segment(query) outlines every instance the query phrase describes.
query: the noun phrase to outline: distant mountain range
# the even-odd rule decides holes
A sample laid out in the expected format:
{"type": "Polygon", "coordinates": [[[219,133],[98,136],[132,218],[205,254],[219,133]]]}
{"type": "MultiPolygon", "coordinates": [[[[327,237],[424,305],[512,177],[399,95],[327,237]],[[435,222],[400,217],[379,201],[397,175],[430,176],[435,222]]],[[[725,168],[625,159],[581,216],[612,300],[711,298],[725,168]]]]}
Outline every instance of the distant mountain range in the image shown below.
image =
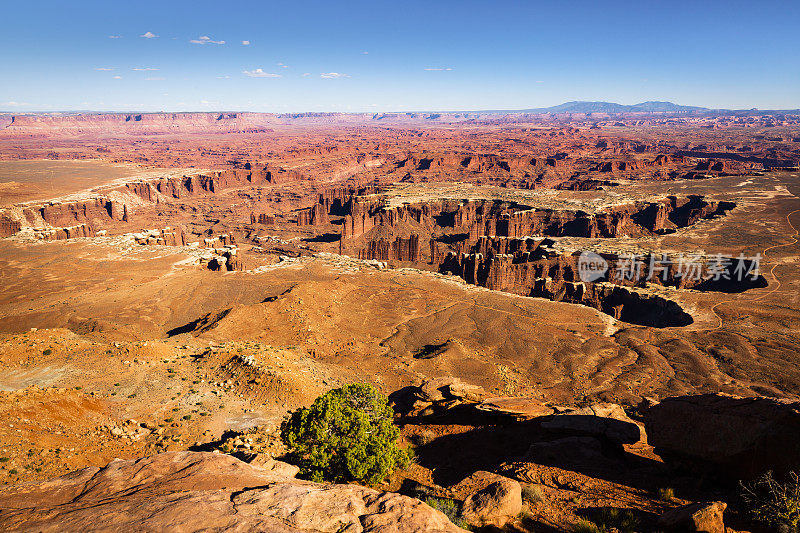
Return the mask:
{"type": "Polygon", "coordinates": [[[671,102],[655,101],[649,101],[631,105],[625,105],[611,102],[593,101],[571,101],[559,105],[543,108],[537,108],[520,110],[521,112],[532,113],[631,113],[639,112],[642,113],[669,113],[710,111],[710,109],[702,107],[677,105],[671,102]]]}

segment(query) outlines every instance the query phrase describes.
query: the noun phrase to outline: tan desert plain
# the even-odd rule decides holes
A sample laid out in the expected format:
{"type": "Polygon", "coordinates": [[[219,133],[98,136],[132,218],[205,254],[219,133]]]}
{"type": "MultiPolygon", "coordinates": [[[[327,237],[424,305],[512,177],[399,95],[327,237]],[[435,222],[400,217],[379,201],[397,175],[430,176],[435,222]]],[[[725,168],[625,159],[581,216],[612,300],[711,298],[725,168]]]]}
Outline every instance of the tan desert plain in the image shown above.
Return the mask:
{"type": "Polygon", "coordinates": [[[302,114],[218,113],[17,115],[0,121],[0,526],[5,531],[496,531],[515,532],[794,531],[800,518],[800,403],[800,115],[753,113],[664,113],[302,114]],[[398,433],[390,446],[409,451],[412,460],[393,464],[379,481],[354,477],[316,478],[281,429],[292,413],[326,393],[357,383],[369,385],[392,409],[386,426],[398,433]]]}

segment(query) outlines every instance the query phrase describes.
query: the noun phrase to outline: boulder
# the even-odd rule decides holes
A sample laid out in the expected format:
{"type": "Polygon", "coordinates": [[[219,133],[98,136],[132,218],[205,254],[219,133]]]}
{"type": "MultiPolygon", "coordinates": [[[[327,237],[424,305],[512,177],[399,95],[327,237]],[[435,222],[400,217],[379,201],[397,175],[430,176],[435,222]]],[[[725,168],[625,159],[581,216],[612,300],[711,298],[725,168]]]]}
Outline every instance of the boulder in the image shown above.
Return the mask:
{"type": "Polygon", "coordinates": [[[299,472],[300,468],[295,465],[273,459],[267,454],[257,453],[254,458],[249,461],[250,465],[258,467],[267,472],[289,478],[294,478],[299,472]]]}
{"type": "Polygon", "coordinates": [[[642,440],[644,432],[636,422],[629,418],[621,406],[614,404],[597,404],[584,408],[571,410],[555,415],[541,423],[541,428],[577,435],[599,437],[618,444],[633,444],[642,440]]]}
{"type": "Polygon", "coordinates": [[[446,398],[445,394],[450,385],[456,381],[456,379],[451,377],[442,377],[425,380],[422,384],[417,392],[417,395],[420,400],[427,402],[437,402],[444,401],[446,398]]]}
{"type": "Polygon", "coordinates": [[[457,380],[447,385],[447,392],[452,397],[470,403],[478,403],[485,399],[487,395],[485,391],[482,387],[465,383],[457,380]]]}
{"type": "Polygon", "coordinates": [[[488,412],[509,416],[520,419],[529,419],[553,414],[554,410],[535,399],[528,397],[496,397],[487,399],[476,406],[477,409],[488,412]]]}
{"type": "Polygon", "coordinates": [[[708,503],[694,503],[666,511],[658,520],[659,525],[670,530],[685,532],[720,533],[726,533],[723,518],[723,513],[728,505],[723,502],[717,501],[708,503]]]}
{"type": "Polygon", "coordinates": [[[725,476],[737,479],[750,479],[768,470],[779,473],[795,469],[800,462],[800,402],[767,398],[745,398],[722,394],[706,394],[668,398],[650,408],[645,415],[645,424],[649,442],[665,460],[713,470],[725,476]]]}
{"type": "Polygon", "coordinates": [[[462,512],[463,518],[469,523],[476,526],[489,525],[503,527],[508,520],[516,516],[521,512],[522,504],[521,485],[516,481],[498,475],[499,479],[491,482],[484,488],[468,496],[464,501],[462,512]]]}
{"type": "Polygon", "coordinates": [[[103,468],[89,467],[46,482],[5,486],[0,489],[0,530],[51,532],[62,531],[260,531],[273,533],[298,532],[375,532],[379,531],[454,532],[463,531],[452,524],[445,515],[413,498],[353,485],[326,485],[299,480],[279,474],[281,467],[268,470],[245,463],[229,455],[201,452],[171,452],[137,460],[114,460],[103,468]]]}

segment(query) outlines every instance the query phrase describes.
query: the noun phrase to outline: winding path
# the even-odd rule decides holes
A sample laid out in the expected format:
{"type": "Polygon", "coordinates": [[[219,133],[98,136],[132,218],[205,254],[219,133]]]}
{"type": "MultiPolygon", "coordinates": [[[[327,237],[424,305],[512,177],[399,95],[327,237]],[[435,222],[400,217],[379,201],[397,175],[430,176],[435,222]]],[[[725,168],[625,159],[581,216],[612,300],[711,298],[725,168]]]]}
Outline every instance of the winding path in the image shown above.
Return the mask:
{"type": "MultiPolygon", "coordinates": [[[[783,247],[795,245],[800,241],[800,230],[791,222],[791,216],[800,211],[800,209],[796,209],[786,215],[787,224],[795,231],[792,242],[785,243],[771,246],[765,249],[762,253],[762,257],[766,257],[767,253],[772,250],[783,247]]],[[[777,284],[773,289],[766,293],[753,299],[747,300],[744,302],[755,302],[763,299],[779,290],[781,286],[781,282],[773,271],[782,263],[775,262],[769,272],[770,276],[777,284]]],[[[732,299],[719,302],[712,307],[711,311],[715,315],[719,322],[718,326],[714,328],[704,328],[696,331],[715,331],[723,327],[723,320],[717,311],[718,307],[724,304],[736,301],[732,299]]]]}

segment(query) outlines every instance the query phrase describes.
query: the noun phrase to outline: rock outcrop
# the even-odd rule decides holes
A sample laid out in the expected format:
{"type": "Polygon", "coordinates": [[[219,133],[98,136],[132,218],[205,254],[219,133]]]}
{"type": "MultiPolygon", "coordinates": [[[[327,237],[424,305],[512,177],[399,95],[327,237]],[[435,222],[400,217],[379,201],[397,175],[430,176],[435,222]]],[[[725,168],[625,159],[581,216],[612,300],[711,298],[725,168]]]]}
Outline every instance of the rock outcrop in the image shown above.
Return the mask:
{"type": "Polygon", "coordinates": [[[798,468],[800,461],[800,402],[767,398],[745,398],[722,394],[706,394],[668,398],[648,409],[645,415],[645,425],[649,442],[665,460],[714,471],[729,478],[750,479],[770,469],[778,473],[798,468]]]}
{"type": "Polygon", "coordinates": [[[715,533],[727,533],[723,518],[723,514],[727,507],[725,502],[716,501],[708,503],[694,503],[668,511],[659,518],[658,524],[669,531],[715,533]]]}
{"type": "Polygon", "coordinates": [[[522,504],[521,485],[516,481],[499,475],[486,472],[477,472],[454,487],[454,493],[470,485],[478,488],[465,498],[462,508],[462,516],[470,524],[478,527],[488,525],[502,527],[511,519],[515,517],[521,512],[522,504]]]}
{"type": "Polygon", "coordinates": [[[618,444],[633,444],[642,440],[644,432],[640,426],[626,414],[622,407],[616,404],[603,403],[576,409],[571,409],[553,416],[541,422],[541,427],[548,430],[580,436],[588,436],[600,438],[618,444]]]}
{"type": "Polygon", "coordinates": [[[134,239],[137,244],[146,245],[184,246],[187,243],[185,234],[181,228],[175,228],[167,227],[163,229],[158,229],[146,230],[140,233],[134,234],[134,239]]]}
{"type": "Polygon", "coordinates": [[[0,214],[0,238],[8,237],[13,235],[20,231],[21,227],[21,223],[8,216],[0,214]]]}
{"type": "Polygon", "coordinates": [[[441,513],[413,498],[353,485],[323,485],[299,480],[280,474],[280,470],[259,468],[227,455],[201,452],[171,452],[137,460],[116,460],[102,468],[90,467],[42,483],[6,486],[0,489],[0,528],[6,531],[18,530],[46,532],[53,531],[224,531],[307,532],[383,532],[390,531],[435,532],[462,532],[441,513]]]}
{"type": "Polygon", "coordinates": [[[42,228],[33,229],[33,235],[36,239],[48,241],[55,240],[62,240],[85,237],[92,237],[97,234],[91,225],[83,223],[72,226],[42,228]]]}

